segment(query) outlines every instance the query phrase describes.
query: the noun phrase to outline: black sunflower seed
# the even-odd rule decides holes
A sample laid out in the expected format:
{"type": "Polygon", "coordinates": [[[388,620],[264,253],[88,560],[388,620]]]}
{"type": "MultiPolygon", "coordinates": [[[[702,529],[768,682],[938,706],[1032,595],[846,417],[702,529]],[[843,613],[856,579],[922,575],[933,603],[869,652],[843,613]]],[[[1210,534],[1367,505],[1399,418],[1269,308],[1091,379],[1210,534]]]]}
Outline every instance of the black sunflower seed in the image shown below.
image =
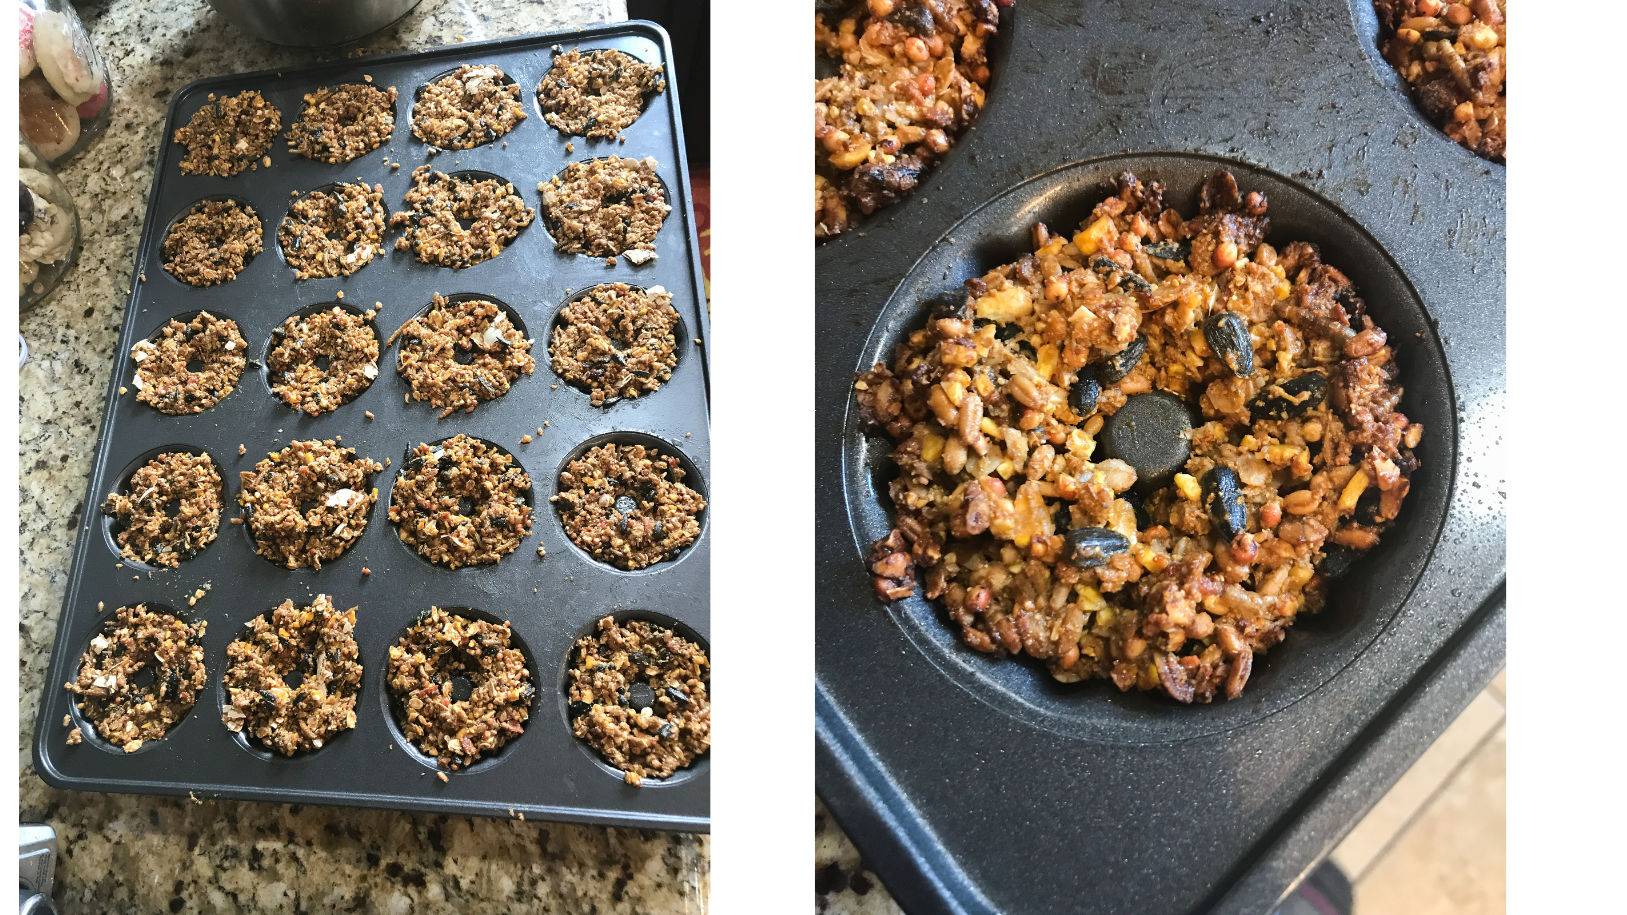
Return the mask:
{"type": "Polygon", "coordinates": [[[1191,249],[1190,241],[1181,242],[1165,241],[1144,246],[1141,250],[1149,256],[1163,259],[1183,261],[1189,257],[1191,249]]]}
{"type": "Polygon", "coordinates": [[[1205,474],[1201,482],[1201,494],[1203,503],[1209,512],[1220,533],[1228,540],[1247,530],[1247,513],[1240,494],[1241,482],[1236,471],[1224,465],[1217,465],[1205,474]]]}
{"type": "Polygon", "coordinates": [[[1067,534],[1063,557],[1078,569],[1089,569],[1104,565],[1112,555],[1126,552],[1130,545],[1126,537],[1110,529],[1098,527],[1073,528],[1067,534]]]}
{"type": "Polygon", "coordinates": [[[1101,384],[1095,374],[1090,372],[1081,372],[1069,390],[1069,404],[1072,410],[1081,417],[1087,416],[1095,410],[1101,391],[1101,384]]]}
{"type": "Polygon", "coordinates": [[[1254,372],[1254,354],[1248,329],[1240,315],[1228,311],[1210,317],[1203,323],[1203,333],[1208,346],[1236,377],[1247,377],[1254,372]]]}
{"type": "Polygon", "coordinates": [[[1145,353],[1148,345],[1147,336],[1138,333],[1135,339],[1123,350],[1096,364],[1095,373],[1098,380],[1103,386],[1117,383],[1133,371],[1145,353]]]}
{"type": "Polygon", "coordinates": [[[1311,371],[1281,383],[1268,385],[1246,405],[1252,419],[1285,419],[1298,417],[1324,404],[1327,390],[1326,377],[1319,372],[1311,371]]]}

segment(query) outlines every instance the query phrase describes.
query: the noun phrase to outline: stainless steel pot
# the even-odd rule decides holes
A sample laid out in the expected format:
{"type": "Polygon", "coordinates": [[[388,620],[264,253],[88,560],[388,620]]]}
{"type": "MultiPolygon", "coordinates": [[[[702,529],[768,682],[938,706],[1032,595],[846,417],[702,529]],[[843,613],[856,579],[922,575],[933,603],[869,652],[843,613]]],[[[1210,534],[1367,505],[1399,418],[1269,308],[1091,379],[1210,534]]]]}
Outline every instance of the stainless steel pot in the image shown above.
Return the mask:
{"type": "Polygon", "coordinates": [[[420,0],[209,0],[211,6],[243,30],[255,36],[280,45],[307,47],[331,47],[353,41],[391,25],[415,7],[420,0]]]}

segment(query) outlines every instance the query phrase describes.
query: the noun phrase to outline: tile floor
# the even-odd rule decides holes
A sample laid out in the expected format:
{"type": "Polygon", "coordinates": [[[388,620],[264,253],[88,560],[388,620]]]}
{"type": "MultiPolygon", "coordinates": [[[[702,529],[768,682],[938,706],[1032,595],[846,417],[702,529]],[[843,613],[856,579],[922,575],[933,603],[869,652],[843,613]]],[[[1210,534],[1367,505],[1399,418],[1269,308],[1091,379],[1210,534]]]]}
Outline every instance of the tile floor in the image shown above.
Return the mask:
{"type": "MultiPolygon", "coordinates": [[[[1355,915],[1501,915],[1505,910],[1505,721],[1506,669],[1481,693],[1331,854],[1354,885],[1355,915]]],[[[827,915],[902,915],[900,910],[823,807],[816,801],[816,910],[827,915]]]]}

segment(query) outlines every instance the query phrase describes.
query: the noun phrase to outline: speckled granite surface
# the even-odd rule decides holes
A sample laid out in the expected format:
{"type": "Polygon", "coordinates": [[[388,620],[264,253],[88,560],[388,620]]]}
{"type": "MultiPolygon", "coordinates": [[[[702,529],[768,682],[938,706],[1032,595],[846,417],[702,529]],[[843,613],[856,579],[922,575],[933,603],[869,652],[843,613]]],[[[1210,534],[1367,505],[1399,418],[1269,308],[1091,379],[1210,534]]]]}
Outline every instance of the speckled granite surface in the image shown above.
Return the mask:
{"type": "MultiPolygon", "coordinates": [[[[55,826],[68,851],[59,866],[57,900],[65,913],[258,912],[403,912],[704,913],[709,874],[707,837],[559,825],[224,801],[192,802],[56,791],[37,779],[30,765],[32,726],[66,582],[87,477],[168,98],[175,89],[198,77],[314,62],[334,54],[287,50],[246,37],[200,0],[87,2],[78,8],[115,73],[115,118],[105,137],[60,173],[80,206],[85,245],[79,264],[45,303],[22,318],[32,357],[21,371],[21,816],[55,826]]],[[[503,0],[475,3],[426,0],[404,20],[360,45],[380,52],[559,29],[626,18],[625,0],[503,0]]]]}
{"type": "Polygon", "coordinates": [[[823,804],[815,799],[815,911],[823,915],[903,915],[902,911],[823,804]]]}

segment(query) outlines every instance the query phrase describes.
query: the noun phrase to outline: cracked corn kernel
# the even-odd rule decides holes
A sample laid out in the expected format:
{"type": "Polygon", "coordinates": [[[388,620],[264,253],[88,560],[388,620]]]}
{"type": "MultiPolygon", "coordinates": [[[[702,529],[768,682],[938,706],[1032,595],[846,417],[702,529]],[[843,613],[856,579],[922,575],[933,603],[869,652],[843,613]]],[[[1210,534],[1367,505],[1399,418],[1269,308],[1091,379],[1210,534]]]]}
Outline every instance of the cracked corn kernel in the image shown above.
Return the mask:
{"type": "Polygon", "coordinates": [[[1201,489],[1197,481],[1192,475],[1184,473],[1177,473],[1174,477],[1174,484],[1184,499],[1191,502],[1198,502],[1201,496],[1201,489]]]}
{"type": "Polygon", "coordinates": [[[1363,469],[1358,469],[1348,482],[1341,494],[1338,501],[1339,508],[1343,511],[1353,510],[1369,483],[1368,477],[1363,469]]]}

